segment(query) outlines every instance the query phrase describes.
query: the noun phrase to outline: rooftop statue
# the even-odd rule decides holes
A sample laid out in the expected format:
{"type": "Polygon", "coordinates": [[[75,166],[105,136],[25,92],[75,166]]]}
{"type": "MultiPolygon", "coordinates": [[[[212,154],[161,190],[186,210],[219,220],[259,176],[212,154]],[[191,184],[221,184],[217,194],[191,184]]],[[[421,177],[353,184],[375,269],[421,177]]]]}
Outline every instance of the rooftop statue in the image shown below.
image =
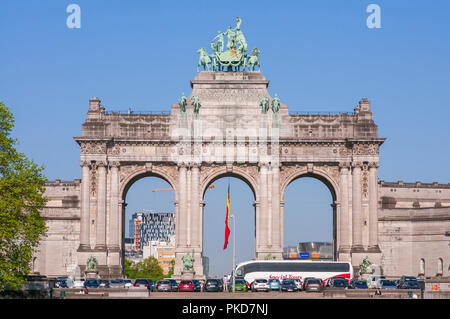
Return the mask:
{"type": "Polygon", "coordinates": [[[272,111],[273,111],[275,115],[279,113],[278,112],[280,107],[280,100],[277,94],[275,94],[274,98],[272,100],[272,111]]]}
{"type": "Polygon", "coordinates": [[[260,102],[261,110],[263,114],[266,114],[269,108],[269,99],[264,93],[264,97],[262,98],[261,98],[260,102]]]}
{"type": "Polygon", "coordinates": [[[201,48],[196,52],[199,53],[200,53],[199,62],[198,61],[197,71],[199,71],[199,66],[203,66],[204,71],[206,69],[209,71],[211,68],[212,60],[205,48],[201,48]]]}
{"type": "Polygon", "coordinates": [[[183,92],[181,99],[180,97],[179,102],[180,103],[178,103],[180,107],[181,114],[184,115],[186,113],[186,109],[187,99],[185,95],[184,94],[183,92]]]}
{"type": "Polygon", "coordinates": [[[194,108],[194,117],[197,118],[198,118],[199,109],[201,105],[199,100],[198,95],[195,95],[191,97],[192,104],[194,108]]]}
{"type": "Polygon", "coordinates": [[[206,49],[202,48],[197,51],[200,55],[197,71],[201,65],[203,69],[209,71],[224,71],[226,66],[226,71],[240,71],[242,67],[244,71],[248,62],[249,71],[254,71],[256,66],[260,66],[258,57],[259,51],[257,48],[253,49],[251,56],[246,55],[248,45],[245,37],[241,29],[242,19],[239,17],[236,18],[236,27],[229,26],[225,32],[218,31],[218,33],[211,42],[210,46],[214,53],[209,55],[206,49]],[[225,34],[227,37],[226,51],[223,51],[225,46],[224,39],[225,34]]]}

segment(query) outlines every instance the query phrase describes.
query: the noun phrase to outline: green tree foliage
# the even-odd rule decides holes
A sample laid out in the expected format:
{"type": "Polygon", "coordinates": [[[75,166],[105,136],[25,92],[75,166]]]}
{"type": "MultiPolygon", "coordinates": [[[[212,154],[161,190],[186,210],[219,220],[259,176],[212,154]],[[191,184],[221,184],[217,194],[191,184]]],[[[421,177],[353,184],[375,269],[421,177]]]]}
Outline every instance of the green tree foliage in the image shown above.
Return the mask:
{"type": "Polygon", "coordinates": [[[127,277],[131,279],[142,278],[149,278],[155,281],[159,280],[164,278],[163,269],[160,267],[156,258],[151,256],[138,263],[133,263],[126,259],[124,264],[125,266],[125,273],[127,277]]]}
{"type": "Polygon", "coordinates": [[[171,259],[170,265],[170,269],[168,273],[167,278],[171,278],[174,272],[175,260],[174,258],[172,261],[171,259]]]}
{"type": "Polygon", "coordinates": [[[24,277],[30,273],[33,254],[37,249],[41,237],[45,234],[46,228],[45,222],[40,213],[44,207],[46,202],[44,195],[46,179],[43,174],[43,167],[39,167],[24,155],[16,150],[15,145],[19,142],[10,136],[14,125],[14,118],[10,110],[0,101],[0,291],[7,287],[13,290],[23,283],[24,277]]]}

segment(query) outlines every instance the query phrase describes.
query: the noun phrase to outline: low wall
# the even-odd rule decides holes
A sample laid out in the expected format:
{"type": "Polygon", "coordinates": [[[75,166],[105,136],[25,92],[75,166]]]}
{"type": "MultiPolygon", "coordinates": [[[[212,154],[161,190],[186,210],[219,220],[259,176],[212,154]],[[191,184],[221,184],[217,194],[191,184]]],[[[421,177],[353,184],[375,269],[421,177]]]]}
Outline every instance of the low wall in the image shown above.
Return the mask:
{"type": "Polygon", "coordinates": [[[323,291],[323,296],[326,298],[345,298],[368,299],[372,298],[379,299],[409,299],[414,298],[414,294],[420,300],[422,297],[420,289],[411,290],[407,289],[381,290],[382,295],[375,295],[376,289],[338,289],[328,288],[323,291]]]}
{"type": "Polygon", "coordinates": [[[75,299],[86,299],[109,298],[146,298],[150,296],[150,293],[147,288],[139,288],[89,288],[87,294],[84,294],[84,289],[80,288],[73,288],[69,289],[63,288],[54,288],[52,294],[54,298],[75,299]]]}

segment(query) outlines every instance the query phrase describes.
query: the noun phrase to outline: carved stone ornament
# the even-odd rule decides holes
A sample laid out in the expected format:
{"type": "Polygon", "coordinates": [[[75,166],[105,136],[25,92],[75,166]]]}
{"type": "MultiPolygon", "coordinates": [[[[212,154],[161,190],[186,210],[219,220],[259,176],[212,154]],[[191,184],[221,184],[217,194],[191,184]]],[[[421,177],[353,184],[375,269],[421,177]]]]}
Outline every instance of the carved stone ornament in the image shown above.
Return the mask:
{"type": "Polygon", "coordinates": [[[356,144],[354,145],[353,146],[353,155],[378,155],[378,150],[379,148],[378,144],[356,144]]]}
{"type": "Polygon", "coordinates": [[[361,176],[361,182],[362,194],[363,198],[367,198],[368,197],[369,179],[369,168],[368,164],[364,164],[362,165],[361,176]]]}
{"type": "Polygon", "coordinates": [[[97,180],[97,163],[92,163],[90,172],[91,174],[90,178],[91,186],[90,184],[90,189],[92,196],[95,196],[96,192],[97,180]]]}
{"type": "Polygon", "coordinates": [[[80,146],[80,150],[81,154],[106,154],[106,144],[102,142],[101,143],[93,142],[82,142],[80,146]]]}

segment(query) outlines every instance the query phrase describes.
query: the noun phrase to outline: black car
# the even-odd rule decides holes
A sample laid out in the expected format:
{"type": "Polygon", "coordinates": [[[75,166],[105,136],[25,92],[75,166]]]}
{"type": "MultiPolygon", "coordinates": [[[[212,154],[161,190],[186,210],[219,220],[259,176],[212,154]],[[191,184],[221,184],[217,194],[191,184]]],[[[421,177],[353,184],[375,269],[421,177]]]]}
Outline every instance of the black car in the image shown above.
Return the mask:
{"type": "Polygon", "coordinates": [[[92,278],[87,278],[84,283],[84,287],[87,288],[99,288],[100,284],[100,281],[98,279],[92,278]]]}
{"type": "MultiPolygon", "coordinates": [[[[219,279],[207,279],[204,286],[204,291],[209,292],[209,291],[213,291],[216,292],[221,291],[220,284],[218,280],[219,279]]],[[[222,289],[223,291],[223,286],[222,289]]]]}
{"type": "Polygon", "coordinates": [[[403,289],[420,289],[418,282],[416,277],[410,276],[402,276],[400,279],[398,286],[398,288],[403,289]]]}
{"type": "Polygon", "coordinates": [[[200,280],[192,280],[192,281],[194,285],[194,292],[200,292],[201,290],[201,285],[199,281],[200,280]]]}
{"type": "Polygon", "coordinates": [[[352,279],[349,284],[348,288],[351,289],[368,289],[368,286],[366,281],[356,279],[352,279]]]}
{"type": "Polygon", "coordinates": [[[287,291],[287,292],[291,291],[295,292],[298,291],[297,285],[296,284],[293,280],[287,279],[286,279],[281,282],[281,291],[287,291]]]}
{"type": "Polygon", "coordinates": [[[348,284],[345,278],[341,277],[335,277],[331,278],[328,285],[329,287],[338,288],[347,288],[348,286],[348,284]]]}

